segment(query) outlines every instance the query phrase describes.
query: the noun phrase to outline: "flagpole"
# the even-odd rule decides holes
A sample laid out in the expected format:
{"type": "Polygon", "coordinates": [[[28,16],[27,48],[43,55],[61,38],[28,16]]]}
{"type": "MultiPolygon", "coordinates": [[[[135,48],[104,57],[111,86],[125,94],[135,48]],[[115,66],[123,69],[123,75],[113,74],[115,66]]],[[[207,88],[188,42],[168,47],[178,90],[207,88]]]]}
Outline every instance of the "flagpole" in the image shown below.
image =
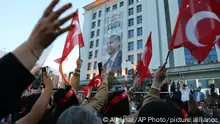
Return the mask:
{"type": "Polygon", "coordinates": [[[167,56],[164,64],[168,64],[167,63],[171,50],[169,50],[167,54],[167,56]]]}

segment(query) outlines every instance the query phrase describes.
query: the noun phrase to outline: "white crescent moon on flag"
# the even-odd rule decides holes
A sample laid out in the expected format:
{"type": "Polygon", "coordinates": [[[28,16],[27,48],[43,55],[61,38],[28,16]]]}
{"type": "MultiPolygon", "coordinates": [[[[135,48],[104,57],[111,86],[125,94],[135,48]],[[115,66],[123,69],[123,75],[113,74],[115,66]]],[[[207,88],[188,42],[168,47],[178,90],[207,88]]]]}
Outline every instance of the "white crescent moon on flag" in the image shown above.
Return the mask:
{"type": "Polygon", "coordinates": [[[196,36],[196,32],[195,30],[198,23],[200,21],[207,18],[212,18],[220,22],[220,20],[218,16],[214,13],[210,11],[200,11],[202,12],[198,12],[193,15],[189,20],[187,23],[186,28],[186,36],[189,41],[193,44],[198,47],[203,47],[208,46],[200,43],[199,42],[196,36]]]}
{"type": "Polygon", "coordinates": [[[101,84],[101,80],[99,79],[94,80],[100,82],[96,85],[98,86],[101,84]]]}
{"type": "Polygon", "coordinates": [[[148,49],[148,47],[146,45],[143,53],[141,57],[141,59],[145,67],[146,61],[145,55],[148,49]]]}

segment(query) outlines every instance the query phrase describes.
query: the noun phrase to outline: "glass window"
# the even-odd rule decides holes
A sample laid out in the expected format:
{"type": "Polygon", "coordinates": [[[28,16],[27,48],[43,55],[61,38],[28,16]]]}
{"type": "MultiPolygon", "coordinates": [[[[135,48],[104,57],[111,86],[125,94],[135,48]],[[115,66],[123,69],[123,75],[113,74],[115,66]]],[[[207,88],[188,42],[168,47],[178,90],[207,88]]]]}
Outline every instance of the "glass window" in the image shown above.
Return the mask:
{"type": "Polygon", "coordinates": [[[93,52],[91,52],[93,51],[89,52],[89,59],[92,59],[93,52]]]}
{"type": "Polygon", "coordinates": [[[90,43],[90,48],[93,48],[94,42],[92,40],[90,43]]]}
{"type": "Polygon", "coordinates": [[[98,13],[93,13],[93,14],[92,18],[95,19],[96,18],[96,14],[98,13]]]}
{"type": "Polygon", "coordinates": [[[129,27],[134,25],[134,19],[132,18],[128,20],[128,25],[129,27]]]}
{"type": "Polygon", "coordinates": [[[142,10],[142,5],[138,5],[137,8],[137,13],[141,12],[142,10]]]}
{"type": "Polygon", "coordinates": [[[122,0],[120,3],[120,7],[123,7],[124,6],[124,2],[122,0]]]}
{"type": "Polygon", "coordinates": [[[96,22],[92,22],[92,29],[95,28],[96,22]]]}
{"type": "Polygon", "coordinates": [[[140,60],[142,55],[142,53],[138,53],[137,56],[137,64],[140,60]]]}
{"type": "Polygon", "coordinates": [[[94,64],[94,68],[96,71],[97,67],[97,62],[95,60],[94,64]]]}
{"type": "Polygon", "coordinates": [[[100,46],[99,45],[99,39],[97,39],[96,42],[96,47],[100,46]]]}
{"type": "Polygon", "coordinates": [[[116,4],[114,5],[113,6],[113,10],[117,9],[117,4],[116,4]]]}
{"type": "Polygon", "coordinates": [[[101,35],[100,34],[100,29],[98,29],[97,32],[97,36],[101,35]]]}
{"type": "Polygon", "coordinates": [[[134,50],[134,43],[133,42],[129,42],[128,45],[128,51],[130,51],[134,50]]]}
{"type": "Polygon", "coordinates": [[[95,34],[95,31],[92,31],[91,34],[91,38],[94,38],[95,34]]]}
{"type": "Polygon", "coordinates": [[[129,8],[128,13],[129,17],[131,15],[133,15],[134,11],[133,13],[134,9],[133,8],[129,8]]]}
{"type": "Polygon", "coordinates": [[[140,15],[141,16],[137,16],[137,24],[141,24],[142,22],[142,16],[140,15]]]}
{"type": "Polygon", "coordinates": [[[106,12],[109,12],[110,11],[110,7],[108,7],[107,9],[106,7],[106,12]]]}
{"type": "Polygon", "coordinates": [[[98,54],[98,50],[96,50],[95,53],[95,58],[97,58],[98,54]]]}
{"type": "Polygon", "coordinates": [[[143,47],[143,40],[141,39],[142,40],[138,40],[137,43],[137,49],[142,49],[143,47]]]}
{"type": "Polygon", "coordinates": [[[100,26],[101,22],[101,20],[98,20],[98,26],[100,26]]]}
{"type": "Polygon", "coordinates": [[[102,11],[100,9],[99,13],[99,17],[101,17],[101,15],[102,11]]]}
{"type": "Polygon", "coordinates": [[[128,5],[132,5],[134,2],[134,0],[129,0],[128,3],[128,5]]]}
{"type": "Polygon", "coordinates": [[[87,79],[86,77],[87,80],[90,79],[90,74],[87,74],[87,79]]]}
{"type": "Polygon", "coordinates": [[[140,28],[137,28],[137,36],[142,36],[143,32],[142,34],[142,27],[138,27],[140,28]]]}
{"type": "Polygon", "coordinates": [[[140,0],[137,0],[137,2],[140,2],[140,0]]]}
{"type": "Polygon", "coordinates": [[[91,70],[91,63],[88,63],[88,65],[87,70],[91,70]]]}
{"type": "Polygon", "coordinates": [[[209,88],[208,81],[209,80],[203,79],[202,80],[198,80],[199,84],[199,86],[201,86],[203,88],[209,88]]]}
{"type": "Polygon", "coordinates": [[[133,38],[134,36],[134,30],[132,29],[133,30],[129,30],[128,33],[128,38],[133,38]]]}
{"type": "Polygon", "coordinates": [[[181,7],[182,1],[183,0],[178,0],[179,8],[181,7]]]}
{"type": "Polygon", "coordinates": [[[96,74],[95,72],[93,75],[93,79],[96,75],[96,74]]]}
{"type": "Polygon", "coordinates": [[[134,55],[129,55],[128,57],[128,61],[130,61],[133,65],[134,63],[134,55]]]}

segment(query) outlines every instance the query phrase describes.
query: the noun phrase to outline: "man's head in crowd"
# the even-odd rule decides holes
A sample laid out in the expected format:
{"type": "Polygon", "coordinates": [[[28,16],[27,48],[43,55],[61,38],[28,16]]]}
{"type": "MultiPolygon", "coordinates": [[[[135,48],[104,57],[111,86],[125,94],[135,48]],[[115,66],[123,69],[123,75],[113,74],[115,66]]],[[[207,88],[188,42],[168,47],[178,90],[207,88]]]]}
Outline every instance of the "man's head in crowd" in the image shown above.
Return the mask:
{"type": "MultiPolygon", "coordinates": [[[[168,118],[179,118],[183,119],[184,118],[182,114],[180,109],[175,106],[175,105],[170,102],[165,102],[161,100],[156,100],[147,104],[143,107],[141,108],[139,112],[138,119],[136,122],[136,124],[141,124],[150,123],[148,124],[155,123],[167,123],[162,121],[164,120],[159,120],[158,122],[158,118],[162,118],[168,120],[168,118]],[[144,119],[145,117],[145,121],[144,119]]],[[[171,120],[167,122],[169,124],[171,120]]],[[[173,124],[175,124],[174,122],[173,124]]]]}
{"type": "Polygon", "coordinates": [[[198,93],[199,92],[201,91],[201,87],[199,86],[197,89],[198,93]]]}
{"type": "Polygon", "coordinates": [[[121,39],[119,35],[112,35],[109,39],[107,44],[108,48],[107,49],[108,53],[111,57],[115,55],[120,49],[121,43],[121,39]]]}
{"type": "Polygon", "coordinates": [[[116,91],[111,94],[109,94],[108,99],[108,101],[104,109],[105,109],[104,112],[103,116],[106,117],[122,117],[124,115],[129,115],[131,112],[131,107],[129,102],[129,98],[124,90],[120,91],[116,91]],[[122,96],[125,95],[127,96],[122,96]],[[115,102],[116,101],[118,102],[115,102]]]}
{"type": "Polygon", "coordinates": [[[84,107],[74,106],[73,106],[62,113],[57,122],[57,124],[102,124],[101,118],[98,117],[96,113],[93,112],[89,109],[84,107]]]}

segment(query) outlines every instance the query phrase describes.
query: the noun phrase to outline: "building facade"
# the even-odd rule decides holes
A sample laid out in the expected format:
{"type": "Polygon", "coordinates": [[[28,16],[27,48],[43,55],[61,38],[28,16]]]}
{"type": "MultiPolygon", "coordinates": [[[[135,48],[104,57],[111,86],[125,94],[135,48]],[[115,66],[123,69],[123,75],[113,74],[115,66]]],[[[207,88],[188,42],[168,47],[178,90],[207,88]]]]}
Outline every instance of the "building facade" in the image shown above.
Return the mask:
{"type": "MultiPolygon", "coordinates": [[[[153,54],[152,59],[150,65],[150,69],[152,70],[156,69],[165,62],[166,57],[168,52],[168,46],[174,29],[182,0],[97,0],[85,6],[83,30],[83,35],[85,43],[85,47],[81,51],[83,62],[81,77],[81,81],[90,79],[95,76],[98,72],[97,63],[100,62],[107,63],[109,56],[106,51],[108,49],[106,45],[110,37],[114,35],[119,35],[121,38],[121,44],[120,49],[122,52],[122,62],[128,60],[132,63],[134,68],[135,68],[139,61],[149,34],[152,32],[152,36],[153,54]]],[[[171,68],[181,66],[187,66],[199,63],[193,58],[188,49],[184,48],[180,48],[174,50],[170,55],[169,60],[167,66],[171,68]]],[[[206,60],[202,64],[220,61],[220,52],[215,45],[206,60]]],[[[122,73],[117,75],[119,76],[123,75],[123,67],[122,69],[122,73]]],[[[205,81],[202,80],[201,82],[209,82],[206,78],[205,81]]]]}

